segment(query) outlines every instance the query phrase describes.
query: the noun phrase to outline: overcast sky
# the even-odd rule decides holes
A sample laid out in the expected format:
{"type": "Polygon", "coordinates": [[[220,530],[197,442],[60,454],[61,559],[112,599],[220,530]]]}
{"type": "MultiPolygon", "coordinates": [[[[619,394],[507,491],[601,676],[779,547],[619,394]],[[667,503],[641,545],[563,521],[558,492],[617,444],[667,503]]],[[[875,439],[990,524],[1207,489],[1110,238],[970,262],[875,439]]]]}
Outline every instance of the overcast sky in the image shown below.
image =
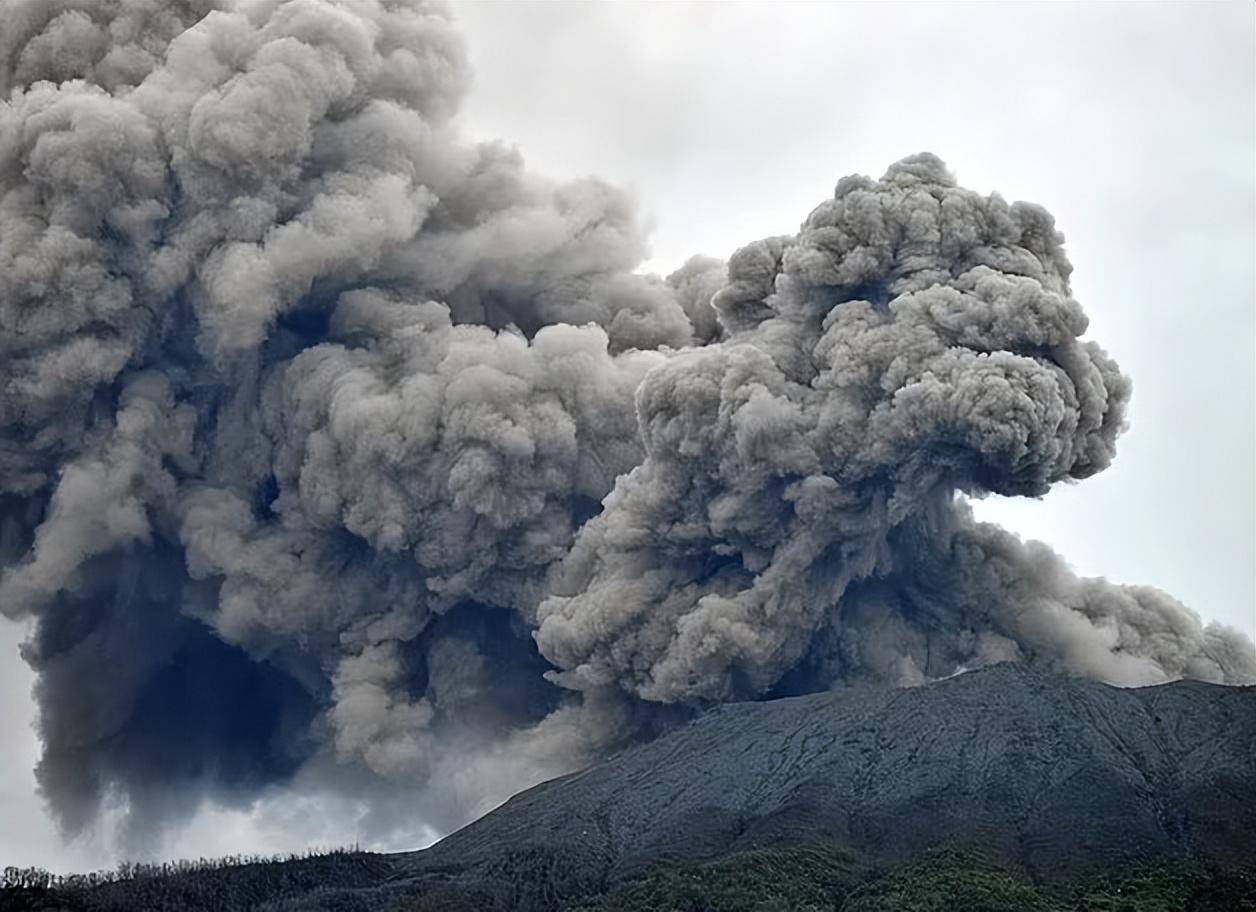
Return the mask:
{"type": "MultiPolygon", "coordinates": [[[[694,252],[725,257],[747,240],[792,231],[847,173],[881,174],[892,161],[925,148],[945,158],[963,186],[1045,204],[1067,237],[1075,293],[1091,318],[1090,334],[1112,352],[1135,383],[1132,422],[1112,469],[1075,487],[1059,487],[1041,501],[991,499],[978,506],[981,515],[1053,545],[1079,572],[1161,587],[1209,618],[1256,633],[1256,102],[1256,8],[1251,4],[1009,4],[997,5],[575,4],[569,3],[457,4],[477,74],[463,117],[472,135],[516,142],[534,168],[561,178],[593,173],[634,188],[656,224],[651,269],[667,273],[694,252]]],[[[39,807],[30,770],[38,751],[27,725],[0,726],[0,820],[24,823],[0,828],[0,862],[75,869],[110,861],[108,847],[84,844],[64,851],[39,807]]],[[[170,851],[181,854],[297,848],[310,837],[305,827],[284,830],[237,813],[201,817],[170,851]]],[[[0,710],[7,719],[31,719],[30,673],[12,658],[0,661],[0,710]]],[[[0,646],[12,657],[22,631],[4,623],[0,646]]]]}

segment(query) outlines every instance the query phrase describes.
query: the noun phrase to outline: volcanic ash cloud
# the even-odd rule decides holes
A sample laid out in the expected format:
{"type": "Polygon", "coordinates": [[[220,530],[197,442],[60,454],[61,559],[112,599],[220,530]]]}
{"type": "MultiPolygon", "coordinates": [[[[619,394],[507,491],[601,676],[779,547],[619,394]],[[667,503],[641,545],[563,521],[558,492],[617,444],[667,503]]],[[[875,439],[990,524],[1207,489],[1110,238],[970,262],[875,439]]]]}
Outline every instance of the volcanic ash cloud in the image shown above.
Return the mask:
{"type": "Polygon", "coordinates": [[[470,78],[463,49],[443,6],[401,1],[7,0],[0,50],[0,609],[37,625],[22,654],[38,673],[42,790],[70,833],[117,805],[136,835],[191,814],[203,799],[246,806],[285,782],[362,797],[376,812],[398,795],[437,828],[458,823],[486,802],[716,702],[822,689],[840,681],[912,683],[1011,658],[1132,684],[1189,676],[1226,682],[1256,679],[1256,652],[1238,633],[1210,626],[1161,592],[1076,578],[1050,550],[973,521],[956,492],[1034,496],[1107,467],[1123,422],[1130,384],[1085,333],[1058,233],[1042,208],[963,191],[932,155],[895,163],[880,181],[851,176],[793,234],[753,243],[724,262],[697,256],[665,279],[634,272],[647,250],[632,198],[595,179],[558,184],[529,173],[513,148],[463,140],[453,119],[470,78]]]}
{"type": "Polygon", "coordinates": [[[719,343],[678,354],[648,374],[636,393],[645,461],[619,482],[600,515],[583,527],[539,611],[538,642],[544,655],[564,670],[550,677],[574,688],[619,687],[650,701],[724,700],[768,692],[784,679],[809,690],[839,680],[917,681],[996,659],[1027,659],[1127,684],[1185,676],[1246,681],[1256,668],[1250,644],[1230,631],[1206,629],[1176,601],[1154,590],[1076,579],[1050,551],[973,520],[955,492],[1038,496],[1060,481],[1085,478],[1109,465],[1123,424],[1130,385],[1101,347],[1079,340],[1088,321],[1067,287],[1070,268],[1051,218],[1042,208],[963,191],[936,157],[921,154],[894,164],[880,181],[851,176],[807,218],[797,236],[754,243],[732,256],[728,283],[712,300],[726,334],[719,343]]]}

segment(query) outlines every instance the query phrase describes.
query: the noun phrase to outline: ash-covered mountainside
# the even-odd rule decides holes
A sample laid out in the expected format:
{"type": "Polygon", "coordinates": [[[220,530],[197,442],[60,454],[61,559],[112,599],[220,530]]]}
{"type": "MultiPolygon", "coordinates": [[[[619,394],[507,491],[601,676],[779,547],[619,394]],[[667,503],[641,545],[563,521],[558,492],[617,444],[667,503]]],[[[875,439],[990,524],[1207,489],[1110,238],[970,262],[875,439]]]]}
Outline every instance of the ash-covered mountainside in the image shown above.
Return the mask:
{"type": "Polygon", "coordinates": [[[1127,900],[1124,876],[1142,883],[1169,879],[1183,901],[1155,907],[1231,911],[1256,885],[1256,689],[1186,681],[1129,690],[1009,662],[911,689],[852,686],[800,697],[717,706],[685,726],[577,773],[538,785],[425,851],[388,856],[350,855],[120,883],[58,895],[56,908],[79,910],[151,909],[352,910],[367,912],[673,909],[678,870],[701,901],[682,908],[795,909],[788,899],[818,888],[827,900],[804,908],[898,909],[868,901],[899,887],[905,872],[931,871],[938,852],[960,852],[960,862],[943,861],[950,888],[965,878],[1001,877],[1021,891],[983,908],[1061,910],[1103,907],[1075,899],[1097,879],[1127,900]],[[746,901],[708,905],[710,884],[722,876],[746,901]],[[766,866],[771,896],[755,894],[766,866]],[[615,903],[653,890],[644,903],[615,903]]]}
{"type": "Polygon", "coordinates": [[[578,773],[542,784],[406,862],[417,879],[456,881],[518,910],[559,908],[563,898],[596,891],[663,858],[693,858],[792,842],[831,842],[864,857],[895,864],[938,846],[972,845],[993,853],[1040,881],[1058,881],[1153,858],[1188,857],[1229,865],[1256,861],[1256,690],[1186,681],[1131,690],[1035,670],[1022,664],[1001,664],[918,688],[892,690],[854,687],[795,698],[718,706],[688,726],[578,773]],[[542,867],[553,873],[538,891],[521,894],[518,882],[542,867]]]}

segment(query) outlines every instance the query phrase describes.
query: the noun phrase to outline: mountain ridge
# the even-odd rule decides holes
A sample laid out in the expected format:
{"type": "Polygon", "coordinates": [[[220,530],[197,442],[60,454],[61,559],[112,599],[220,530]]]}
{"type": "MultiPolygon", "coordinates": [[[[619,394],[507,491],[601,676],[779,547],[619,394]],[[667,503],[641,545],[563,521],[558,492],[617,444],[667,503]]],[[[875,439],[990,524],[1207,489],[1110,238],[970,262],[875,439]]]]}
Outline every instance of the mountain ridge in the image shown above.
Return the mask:
{"type": "MultiPolygon", "coordinates": [[[[726,774],[737,782],[724,792],[745,795],[743,810],[764,810],[782,784],[790,785],[817,762],[840,776],[834,780],[892,792],[887,775],[899,772],[928,794],[930,773],[944,767],[925,747],[952,752],[946,763],[955,771],[973,771],[971,750],[1010,749],[1019,769],[1035,760],[1035,753],[1017,742],[1017,729],[1031,744],[1056,755],[1049,759],[1059,765],[1059,733],[1065,719],[1087,721],[1098,736],[1088,743],[1089,751],[1108,755],[1094,758],[1119,764],[1123,756],[1149,796],[1191,779],[1197,770],[1203,732],[1191,730],[1183,709],[1200,703],[1222,702],[1227,720],[1239,713],[1247,725],[1209,727],[1225,737],[1232,750],[1208,749],[1206,758],[1215,764],[1225,761],[1225,770],[1254,775],[1250,757],[1256,756],[1256,687],[1230,687],[1183,680],[1153,687],[1123,688],[1006,663],[969,672],[921,687],[882,690],[855,686],[770,702],[729,703],[647,744],[635,746],[583,771],[544,783],[516,796],[487,816],[412,857],[429,859],[457,850],[463,855],[479,841],[479,830],[501,828],[504,815],[541,797],[551,800],[555,789],[574,790],[591,781],[603,789],[605,777],[627,775],[629,785],[643,782],[656,791],[662,783],[672,787],[667,803],[675,812],[678,800],[685,806],[703,805],[718,794],[694,789],[657,772],[664,761],[682,747],[687,754],[697,754],[700,773],[714,773],[701,756],[712,746],[710,733],[726,738],[735,733],[745,758],[757,736],[783,738],[780,751],[769,751],[769,762],[731,765],[726,774]],[[904,758],[900,748],[910,737],[905,722],[926,710],[940,710],[936,697],[956,699],[950,718],[941,729],[914,732],[917,742],[904,758]],[[1015,709],[1036,711],[1009,726],[1010,715],[991,716],[991,700],[1010,702],[1015,709]],[[999,737],[980,737],[977,723],[1000,717],[1003,729],[999,737]],[[1042,696],[1065,697],[1068,713],[1058,717],[1042,704],[1042,696]],[[954,736],[966,725],[969,740],[945,745],[937,740],[944,730],[954,736]],[[820,743],[794,745],[797,736],[820,739],[820,743]],[[1005,687],[1010,681],[1034,682],[1037,687],[1005,687]],[[831,750],[822,761],[813,748],[822,744],[831,750]],[[1114,723],[1115,702],[1128,710],[1114,723]],[[757,781],[753,784],[740,775],[752,769],[757,781]],[[852,762],[852,748],[868,758],[852,762]],[[1174,773],[1172,759],[1180,760],[1181,776],[1174,773]],[[824,742],[825,730],[837,726],[831,738],[824,742]],[[843,750],[839,760],[830,753],[833,746],[843,750]],[[779,754],[781,763],[771,763],[770,754],[779,754]],[[814,725],[822,713],[825,725],[814,725]],[[1036,729],[1025,731],[1026,720],[1036,729]],[[1171,717],[1172,727],[1159,714],[1171,717]]],[[[986,787],[987,805],[999,800],[998,813],[1007,814],[1004,795],[991,795],[986,787]]],[[[571,809],[547,807],[550,817],[571,818],[571,809]]],[[[1197,834],[1209,847],[1225,855],[1226,847],[1214,845],[1207,831],[1197,834]]],[[[1085,775],[1090,767],[1076,762],[1069,775],[1085,775]]],[[[1172,820],[1166,820],[1164,835],[1173,843],[1172,820]]],[[[632,798],[622,786],[612,792],[620,798],[632,798]]],[[[866,849],[872,840],[852,833],[866,849]]],[[[1242,844],[1256,855],[1256,843],[1242,844]]],[[[951,775],[950,785],[964,784],[951,775]]]]}
{"type": "MultiPolygon", "coordinates": [[[[658,879],[692,893],[708,881],[742,890],[743,868],[769,870],[768,881],[789,880],[800,863],[821,879],[798,895],[844,895],[903,871],[931,883],[973,876],[1022,896],[1065,891],[1085,882],[1160,865],[1176,885],[1208,881],[1199,871],[1238,871],[1225,889],[1256,901],[1252,865],[1256,860],[1256,688],[1185,681],[1128,689],[1017,664],[1000,664],[911,688],[844,687],[811,695],[717,706],[688,723],[582,770],[535,786],[428,848],[417,852],[335,859],[320,881],[317,860],[275,866],[273,890],[256,871],[246,875],[252,891],[242,905],[198,905],[201,896],[234,889],[230,871],[195,874],[169,887],[179,899],[145,908],[305,910],[484,910],[663,909],[671,905],[596,905],[601,897],[627,896],[658,879]],[[939,852],[960,852],[958,869],[928,861],[939,852]]],[[[133,909],[125,883],[79,893],[77,903],[29,908],[133,909]]]]}

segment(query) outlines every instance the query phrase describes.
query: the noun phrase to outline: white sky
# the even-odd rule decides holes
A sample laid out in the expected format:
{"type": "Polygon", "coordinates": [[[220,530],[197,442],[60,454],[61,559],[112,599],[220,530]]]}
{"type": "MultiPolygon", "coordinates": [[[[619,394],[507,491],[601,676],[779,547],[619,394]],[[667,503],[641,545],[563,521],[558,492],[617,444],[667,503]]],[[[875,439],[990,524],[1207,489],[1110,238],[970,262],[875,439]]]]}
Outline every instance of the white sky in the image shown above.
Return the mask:
{"type": "MultiPolygon", "coordinates": [[[[1256,7],[1251,4],[952,4],[456,3],[478,77],[463,118],[473,136],[516,141],[534,169],[559,177],[595,174],[634,188],[656,224],[651,269],[667,273],[694,252],[724,257],[750,239],[792,231],[845,173],[881,174],[893,160],[925,148],[943,156],[964,186],[1045,204],[1067,236],[1075,293],[1091,317],[1091,335],[1111,351],[1136,383],[1131,426],[1109,471],[1038,500],[986,500],[978,513],[1054,546],[1082,573],[1159,586],[1210,618],[1256,633],[1256,7]]],[[[61,847],[34,794],[31,678],[24,666],[5,657],[0,674],[0,862],[78,870],[110,861],[107,846],[61,847]]],[[[308,829],[283,830],[237,814],[204,815],[170,850],[176,854],[285,850],[303,845],[308,829]]],[[[0,651],[11,657],[22,634],[16,624],[0,624],[0,651]]]]}

